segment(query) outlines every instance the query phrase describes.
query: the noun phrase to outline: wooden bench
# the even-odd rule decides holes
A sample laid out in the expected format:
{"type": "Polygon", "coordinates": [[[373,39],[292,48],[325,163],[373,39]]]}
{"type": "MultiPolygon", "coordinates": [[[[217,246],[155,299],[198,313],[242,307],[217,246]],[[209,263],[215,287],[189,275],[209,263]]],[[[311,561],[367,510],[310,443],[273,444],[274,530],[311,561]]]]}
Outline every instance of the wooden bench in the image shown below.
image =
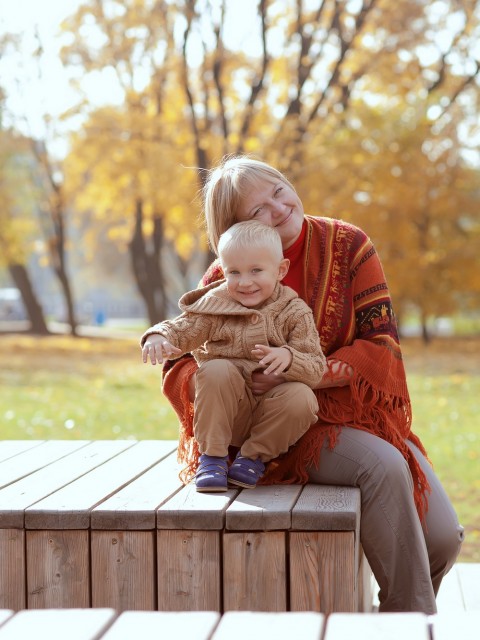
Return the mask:
{"type": "Polygon", "coordinates": [[[197,494],[193,486],[182,487],[179,480],[175,441],[0,441],[0,609],[109,608],[119,611],[286,611],[349,612],[371,610],[370,572],[359,543],[360,498],[358,489],[315,485],[258,487],[254,490],[230,490],[224,494],[197,494]]]}
{"type": "Polygon", "coordinates": [[[227,612],[221,617],[217,612],[185,612],[180,615],[176,612],[148,612],[134,611],[119,613],[109,609],[74,609],[48,610],[26,610],[15,614],[11,611],[0,611],[0,640],[15,640],[33,637],[39,640],[102,640],[130,640],[135,637],[174,640],[186,638],[190,640],[237,640],[267,638],[278,640],[290,640],[298,636],[303,640],[343,640],[350,638],[361,640],[451,640],[458,637],[464,640],[477,640],[480,621],[480,611],[456,613],[443,616],[428,617],[419,613],[393,614],[332,614],[327,618],[321,613],[308,612],[294,613],[227,612]]]}

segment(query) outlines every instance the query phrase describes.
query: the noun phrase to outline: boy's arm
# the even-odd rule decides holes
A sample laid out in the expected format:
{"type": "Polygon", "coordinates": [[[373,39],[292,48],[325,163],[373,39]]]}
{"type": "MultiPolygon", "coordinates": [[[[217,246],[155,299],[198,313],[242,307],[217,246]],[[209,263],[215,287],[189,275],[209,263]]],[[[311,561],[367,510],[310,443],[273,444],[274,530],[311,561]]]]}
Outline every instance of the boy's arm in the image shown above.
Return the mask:
{"type": "Polygon", "coordinates": [[[312,388],[316,388],[320,383],[327,369],[326,359],[321,348],[319,335],[314,321],[313,314],[306,304],[301,313],[295,313],[290,322],[286,344],[281,347],[290,351],[292,357],[290,365],[283,373],[286,381],[298,381],[303,382],[312,388]]]}
{"type": "Polygon", "coordinates": [[[199,347],[208,339],[210,331],[210,323],[207,316],[196,314],[184,313],[176,318],[164,321],[153,326],[144,333],[140,342],[145,363],[149,356],[154,365],[151,355],[153,352],[155,361],[161,362],[165,359],[175,359],[199,347]]]}

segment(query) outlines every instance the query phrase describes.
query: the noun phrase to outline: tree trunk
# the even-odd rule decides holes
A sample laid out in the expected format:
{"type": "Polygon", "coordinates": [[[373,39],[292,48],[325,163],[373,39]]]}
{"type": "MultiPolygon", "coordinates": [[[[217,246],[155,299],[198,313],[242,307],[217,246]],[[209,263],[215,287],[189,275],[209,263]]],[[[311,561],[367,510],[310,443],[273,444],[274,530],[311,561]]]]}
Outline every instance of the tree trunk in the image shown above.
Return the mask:
{"type": "Polygon", "coordinates": [[[30,332],[40,335],[47,335],[50,333],[47,326],[42,308],[33,289],[31,281],[27,270],[23,264],[11,264],[7,266],[14,282],[21,294],[23,303],[30,321],[30,332]]]}
{"type": "Polygon", "coordinates": [[[40,221],[43,234],[47,244],[53,269],[59,281],[66,305],[67,315],[67,320],[71,328],[71,335],[77,336],[77,326],[72,291],[66,267],[66,210],[63,184],[57,181],[53,167],[44,141],[31,140],[31,147],[34,155],[44,172],[43,186],[47,197],[48,206],[40,211],[40,221]]]}
{"type": "Polygon", "coordinates": [[[154,225],[152,234],[150,238],[145,238],[143,227],[143,202],[139,199],[136,204],[134,231],[129,246],[133,272],[138,289],[145,303],[149,320],[152,325],[166,319],[167,303],[163,269],[161,263],[161,251],[164,241],[162,218],[158,215],[154,217],[154,225]]]}
{"type": "Polygon", "coordinates": [[[428,327],[427,317],[423,314],[422,313],[421,320],[422,339],[425,345],[428,345],[431,341],[431,335],[429,330],[428,327]]]}

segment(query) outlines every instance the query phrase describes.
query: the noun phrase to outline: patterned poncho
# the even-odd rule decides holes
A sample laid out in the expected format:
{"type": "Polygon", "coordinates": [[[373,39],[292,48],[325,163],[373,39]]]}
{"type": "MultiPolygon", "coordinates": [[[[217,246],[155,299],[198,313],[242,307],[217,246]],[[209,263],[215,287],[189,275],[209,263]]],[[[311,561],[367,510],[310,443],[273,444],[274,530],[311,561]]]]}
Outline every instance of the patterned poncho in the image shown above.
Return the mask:
{"type": "MultiPolygon", "coordinates": [[[[332,449],[344,425],[370,432],[389,442],[402,453],[408,464],[413,477],[415,502],[420,516],[424,515],[429,487],[425,476],[407,444],[407,438],[426,454],[419,440],[411,431],[411,406],[392,304],[381,263],[369,238],[358,228],[348,223],[335,219],[306,216],[306,232],[302,250],[303,272],[297,292],[312,310],[327,363],[337,359],[351,366],[353,375],[349,385],[315,390],[319,404],[318,420],[287,453],[269,463],[261,483],[307,483],[309,467],[318,467],[321,449],[326,439],[332,449]]],[[[186,465],[183,476],[185,481],[191,478],[196,468],[199,454],[193,435],[193,404],[189,402],[188,381],[198,367],[192,357],[166,364],[164,371],[163,390],[181,420],[178,452],[179,460],[186,465]]],[[[215,261],[203,278],[204,285],[223,277],[219,264],[215,261]]]]}

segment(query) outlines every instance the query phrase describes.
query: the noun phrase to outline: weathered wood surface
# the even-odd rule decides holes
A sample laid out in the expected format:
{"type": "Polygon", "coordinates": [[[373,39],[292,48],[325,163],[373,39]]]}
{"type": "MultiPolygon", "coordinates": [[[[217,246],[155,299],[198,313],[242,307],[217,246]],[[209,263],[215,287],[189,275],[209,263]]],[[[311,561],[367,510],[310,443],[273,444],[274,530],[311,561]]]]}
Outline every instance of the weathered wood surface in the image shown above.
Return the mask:
{"type": "Polygon", "coordinates": [[[147,470],[171,452],[174,448],[171,443],[164,441],[141,441],[129,447],[119,455],[112,457],[99,467],[95,467],[90,473],[84,475],[25,510],[25,528],[30,529],[88,529],[90,525],[90,516],[93,508],[120,490],[147,470]]]}
{"type": "Polygon", "coordinates": [[[361,600],[359,572],[359,509],[358,490],[341,487],[299,486],[258,487],[254,490],[232,489],[222,494],[197,493],[193,484],[183,488],[179,479],[175,441],[63,441],[31,442],[0,443],[0,596],[0,606],[6,609],[94,607],[126,611],[220,611],[227,610],[280,611],[356,611],[361,600]]]}
{"type": "Polygon", "coordinates": [[[480,621],[480,611],[453,613],[428,617],[419,613],[362,614],[352,613],[336,613],[326,617],[322,613],[306,612],[227,612],[221,617],[217,612],[161,612],[131,611],[120,613],[108,608],[91,609],[62,609],[26,610],[16,613],[0,610],[0,640],[17,640],[27,638],[43,640],[130,640],[135,637],[174,640],[185,638],[192,640],[238,640],[246,638],[264,638],[271,637],[277,640],[290,640],[297,637],[303,640],[344,640],[351,637],[360,640],[448,640],[459,638],[466,640],[477,640],[480,621]]]}
{"type": "Polygon", "coordinates": [[[337,613],[328,617],[323,640],[337,640],[351,638],[358,640],[430,640],[429,627],[427,616],[419,613],[364,614],[341,614],[337,613]]]}
{"type": "Polygon", "coordinates": [[[277,640],[292,640],[296,638],[303,640],[321,640],[325,621],[324,615],[317,613],[297,613],[247,612],[229,612],[224,614],[213,636],[213,640],[223,640],[271,638],[277,640]]]}

